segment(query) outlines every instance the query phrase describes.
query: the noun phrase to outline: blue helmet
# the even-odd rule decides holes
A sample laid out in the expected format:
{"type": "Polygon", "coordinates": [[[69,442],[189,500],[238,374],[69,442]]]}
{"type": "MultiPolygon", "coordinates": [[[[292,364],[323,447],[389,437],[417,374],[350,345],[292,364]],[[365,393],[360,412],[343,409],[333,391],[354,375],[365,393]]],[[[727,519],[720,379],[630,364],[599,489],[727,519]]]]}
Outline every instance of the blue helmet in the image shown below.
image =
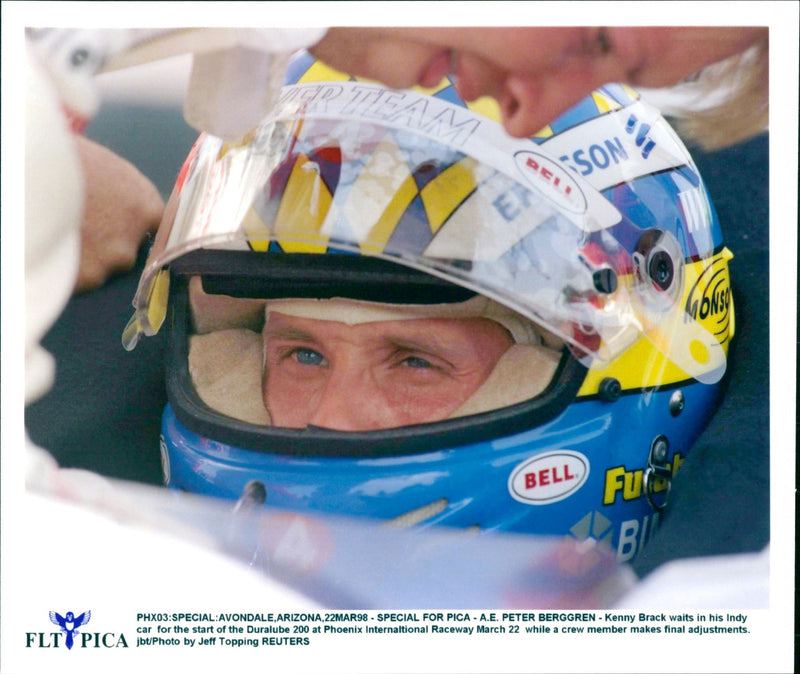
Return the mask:
{"type": "Polygon", "coordinates": [[[234,499],[246,498],[287,510],[378,518],[397,526],[434,525],[575,537],[611,545],[620,561],[632,560],[656,528],[673,476],[715,409],[734,325],[726,250],[714,209],[689,153],[661,115],[627,86],[612,84],[598,89],[529,140],[505,135],[492,100],[463,103],[448,78],[437,89],[396,91],[334,71],[304,52],[294,57],[276,110],[257,128],[234,144],[204,134],[198,139],[181,172],[134,299],[136,311],[124,337],[127,347],[166,324],[169,334],[167,373],[169,402],[163,416],[161,448],[166,483],[174,488],[234,499]],[[514,342],[476,393],[447,418],[396,427],[348,431],[317,427],[289,428],[272,424],[264,400],[264,320],[273,301],[313,307],[356,303],[374,317],[387,310],[427,316],[440,309],[493,319],[509,330],[514,342]]]}

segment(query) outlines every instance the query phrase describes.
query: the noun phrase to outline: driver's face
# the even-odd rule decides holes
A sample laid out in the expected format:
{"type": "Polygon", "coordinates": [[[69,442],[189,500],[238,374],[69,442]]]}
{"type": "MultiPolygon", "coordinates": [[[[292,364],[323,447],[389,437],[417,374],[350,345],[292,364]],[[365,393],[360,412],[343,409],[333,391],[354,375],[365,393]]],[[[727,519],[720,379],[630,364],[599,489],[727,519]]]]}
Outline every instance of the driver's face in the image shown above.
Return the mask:
{"type": "Polygon", "coordinates": [[[483,318],[392,320],[349,325],[334,321],[295,317],[271,312],[264,330],[265,348],[264,403],[275,426],[298,428],[313,426],[345,431],[376,430],[445,419],[477,390],[512,343],[510,334],[499,323],[483,318]]]}

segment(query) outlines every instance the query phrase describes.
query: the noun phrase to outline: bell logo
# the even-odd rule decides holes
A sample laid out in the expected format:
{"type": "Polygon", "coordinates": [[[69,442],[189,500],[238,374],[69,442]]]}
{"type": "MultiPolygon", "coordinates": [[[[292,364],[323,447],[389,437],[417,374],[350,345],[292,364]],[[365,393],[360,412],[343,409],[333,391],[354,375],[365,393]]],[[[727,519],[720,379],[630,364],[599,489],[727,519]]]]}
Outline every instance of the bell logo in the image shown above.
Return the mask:
{"type": "Polygon", "coordinates": [[[515,500],[532,505],[544,505],[562,500],[572,495],[582,487],[589,475],[589,461],[583,454],[569,450],[557,450],[535,456],[519,465],[510,475],[508,486],[510,494],[515,500]]]}
{"type": "Polygon", "coordinates": [[[586,199],[580,187],[568,169],[564,168],[557,160],[537,152],[525,150],[517,152],[514,156],[515,162],[526,182],[548,197],[564,209],[574,213],[581,214],[585,212],[587,208],[586,199]]]}

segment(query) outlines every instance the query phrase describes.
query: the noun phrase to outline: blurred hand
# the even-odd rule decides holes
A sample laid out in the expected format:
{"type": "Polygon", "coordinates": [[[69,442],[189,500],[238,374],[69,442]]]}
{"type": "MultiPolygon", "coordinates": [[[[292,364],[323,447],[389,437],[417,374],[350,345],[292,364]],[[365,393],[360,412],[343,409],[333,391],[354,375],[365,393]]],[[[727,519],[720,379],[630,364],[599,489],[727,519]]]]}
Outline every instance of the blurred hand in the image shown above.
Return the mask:
{"type": "Polygon", "coordinates": [[[113,273],[129,270],[135,262],[139,248],[147,234],[156,230],[164,209],[164,203],[155,185],[134,166],[107,148],[81,136],[75,136],[83,169],[86,188],[86,201],[81,233],[81,247],[80,266],[75,291],[81,292],[101,286],[113,273]]]}

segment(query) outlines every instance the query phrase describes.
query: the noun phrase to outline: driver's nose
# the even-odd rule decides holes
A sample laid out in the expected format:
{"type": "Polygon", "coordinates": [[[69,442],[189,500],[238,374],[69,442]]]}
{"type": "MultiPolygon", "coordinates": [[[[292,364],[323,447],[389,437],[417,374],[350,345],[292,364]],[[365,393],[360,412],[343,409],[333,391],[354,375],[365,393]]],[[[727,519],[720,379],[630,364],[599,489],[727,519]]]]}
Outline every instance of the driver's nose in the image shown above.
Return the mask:
{"type": "Polygon", "coordinates": [[[361,368],[342,366],[332,368],[323,390],[316,401],[316,405],[309,419],[309,424],[313,426],[343,431],[365,431],[386,428],[387,417],[391,417],[391,411],[386,408],[386,403],[369,374],[361,368]]]}

